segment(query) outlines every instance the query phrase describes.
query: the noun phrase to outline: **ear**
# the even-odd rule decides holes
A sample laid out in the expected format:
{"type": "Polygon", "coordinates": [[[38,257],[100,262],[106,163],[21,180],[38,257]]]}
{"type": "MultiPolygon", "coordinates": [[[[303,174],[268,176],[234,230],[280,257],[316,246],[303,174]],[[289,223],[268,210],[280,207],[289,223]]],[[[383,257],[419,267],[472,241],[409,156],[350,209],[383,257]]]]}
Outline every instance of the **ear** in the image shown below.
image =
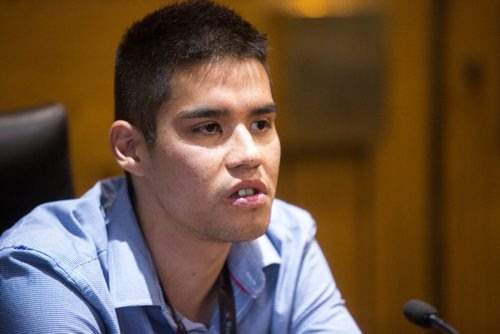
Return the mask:
{"type": "Polygon", "coordinates": [[[143,176],[145,171],[145,162],[147,158],[148,151],[146,146],[144,137],[141,132],[129,123],[119,119],[112,124],[109,133],[109,143],[115,159],[122,169],[136,176],[143,176]]]}

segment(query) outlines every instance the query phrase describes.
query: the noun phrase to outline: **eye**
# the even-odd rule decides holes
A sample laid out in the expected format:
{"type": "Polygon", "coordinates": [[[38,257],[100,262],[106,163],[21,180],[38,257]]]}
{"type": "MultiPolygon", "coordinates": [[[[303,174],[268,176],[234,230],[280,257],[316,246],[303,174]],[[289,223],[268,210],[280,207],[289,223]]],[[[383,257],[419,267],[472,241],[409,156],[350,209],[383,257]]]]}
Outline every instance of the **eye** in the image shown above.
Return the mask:
{"type": "Polygon", "coordinates": [[[261,119],[263,120],[258,120],[251,123],[250,129],[253,131],[258,132],[262,132],[270,128],[271,126],[271,122],[265,119],[261,119]]]}
{"type": "Polygon", "coordinates": [[[220,125],[216,123],[209,123],[198,127],[192,130],[196,133],[198,133],[202,135],[214,135],[220,133],[222,133],[222,129],[220,125]]]}

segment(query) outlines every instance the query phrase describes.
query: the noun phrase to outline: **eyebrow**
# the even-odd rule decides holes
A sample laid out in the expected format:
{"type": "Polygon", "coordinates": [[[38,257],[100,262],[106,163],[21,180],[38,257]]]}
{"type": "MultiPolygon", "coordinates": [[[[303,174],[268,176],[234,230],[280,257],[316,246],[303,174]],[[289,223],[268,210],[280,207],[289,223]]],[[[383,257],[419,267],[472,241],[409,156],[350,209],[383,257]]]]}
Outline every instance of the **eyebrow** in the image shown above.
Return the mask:
{"type": "Polygon", "coordinates": [[[222,109],[208,108],[200,108],[196,109],[183,111],[176,117],[186,119],[207,118],[220,118],[226,116],[227,116],[228,112],[227,111],[222,109]]]}
{"type": "Polygon", "coordinates": [[[251,114],[256,115],[262,115],[271,113],[275,113],[277,112],[277,108],[276,104],[272,103],[270,103],[261,107],[254,110],[253,110],[251,114]]]}
{"type": "MultiPolygon", "coordinates": [[[[230,114],[226,109],[208,108],[197,108],[199,109],[188,110],[180,112],[177,118],[185,119],[208,118],[221,118],[226,117],[230,114]]],[[[277,113],[277,108],[274,103],[270,103],[255,109],[251,111],[251,115],[261,115],[273,113],[277,113]]]]}

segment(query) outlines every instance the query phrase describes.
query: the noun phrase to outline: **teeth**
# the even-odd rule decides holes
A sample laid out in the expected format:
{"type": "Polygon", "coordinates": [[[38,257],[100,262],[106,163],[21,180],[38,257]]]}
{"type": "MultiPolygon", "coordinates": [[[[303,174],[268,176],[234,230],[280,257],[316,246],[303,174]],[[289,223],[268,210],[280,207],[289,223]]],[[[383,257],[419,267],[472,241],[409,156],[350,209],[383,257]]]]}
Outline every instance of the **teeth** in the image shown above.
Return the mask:
{"type": "Polygon", "coordinates": [[[246,196],[250,196],[255,194],[255,190],[252,188],[245,188],[247,189],[242,189],[238,191],[238,196],[242,197],[246,196]]]}

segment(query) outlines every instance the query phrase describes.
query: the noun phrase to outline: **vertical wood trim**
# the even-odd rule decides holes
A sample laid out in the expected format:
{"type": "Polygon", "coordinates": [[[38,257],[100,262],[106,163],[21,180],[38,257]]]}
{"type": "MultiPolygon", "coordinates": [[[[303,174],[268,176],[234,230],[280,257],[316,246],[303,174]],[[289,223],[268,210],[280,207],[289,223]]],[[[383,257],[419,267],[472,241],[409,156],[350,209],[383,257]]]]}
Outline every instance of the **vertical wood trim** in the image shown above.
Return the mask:
{"type": "Polygon", "coordinates": [[[411,2],[387,1],[388,20],[387,35],[388,80],[387,103],[383,135],[374,155],[374,187],[375,271],[374,275],[376,290],[375,317],[377,321],[374,333],[417,333],[421,330],[407,322],[402,315],[402,307],[409,298],[429,299],[432,278],[429,271],[431,254],[428,239],[429,147],[429,123],[430,97],[429,84],[430,50],[429,46],[431,5],[429,0],[411,2]]]}
{"type": "Polygon", "coordinates": [[[430,158],[429,165],[430,170],[429,185],[429,212],[428,235],[430,243],[431,254],[430,261],[430,271],[434,278],[431,283],[430,290],[431,299],[428,301],[436,306],[438,310],[442,309],[443,303],[442,299],[443,281],[443,237],[446,232],[443,225],[443,179],[444,175],[443,164],[443,139],[445,135],[444,130],[443,122],[446,118],[445,109],[443,105],[444,63],[444,58],[446,43],[445,36],[447,4],[447,0],[436,0],[432,2],[431,19],[431,53],[430,76],[431,106],[429,127],[430,131],[429,154],[430,158]]]}

